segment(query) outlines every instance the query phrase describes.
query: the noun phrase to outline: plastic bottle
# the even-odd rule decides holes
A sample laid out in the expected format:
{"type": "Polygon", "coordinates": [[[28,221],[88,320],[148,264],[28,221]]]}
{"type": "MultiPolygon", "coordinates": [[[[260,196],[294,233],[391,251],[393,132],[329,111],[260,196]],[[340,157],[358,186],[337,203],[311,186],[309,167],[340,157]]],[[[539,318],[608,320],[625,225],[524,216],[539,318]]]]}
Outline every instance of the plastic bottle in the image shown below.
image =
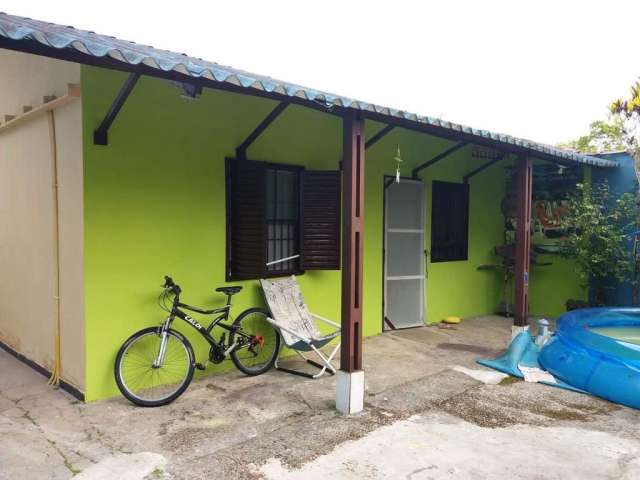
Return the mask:
{"type": "Polygon", "coordinates": [[[535,343],[541,349],[549,340],[551,336],[551,333],[549,329],[549,324],[548,320],[544,319],[540,319],[538,322],[538,335],[536,336],[535,343]]]}

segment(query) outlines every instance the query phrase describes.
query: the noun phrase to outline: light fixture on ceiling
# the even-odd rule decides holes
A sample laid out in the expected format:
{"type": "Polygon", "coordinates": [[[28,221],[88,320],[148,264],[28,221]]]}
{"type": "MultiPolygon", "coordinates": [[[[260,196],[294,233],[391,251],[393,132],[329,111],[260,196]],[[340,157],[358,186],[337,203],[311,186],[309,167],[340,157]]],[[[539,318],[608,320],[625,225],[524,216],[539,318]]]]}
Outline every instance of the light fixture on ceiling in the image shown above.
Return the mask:
{"type": "Polygon", "coordinates": [[[203,89],[202,85],[196,85],[191,83],[175,81],[171,81],[172,84],[178,88],[181,92],[181,97],[189,101],[197,99],[202,93],[203,89]]]}

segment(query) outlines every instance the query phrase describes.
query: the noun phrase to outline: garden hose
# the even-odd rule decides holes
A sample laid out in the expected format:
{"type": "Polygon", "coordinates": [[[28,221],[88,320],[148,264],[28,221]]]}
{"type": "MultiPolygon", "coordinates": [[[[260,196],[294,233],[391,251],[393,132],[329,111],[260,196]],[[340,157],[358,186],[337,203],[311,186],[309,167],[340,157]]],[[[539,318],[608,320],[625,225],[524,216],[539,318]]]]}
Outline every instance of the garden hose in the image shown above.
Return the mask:
{"type": "Polygon", "coordinates": [[[49,134],[52,160],[52,183],[54,216],[53,221],[54,259],[55,274],[53,299],[55,304],[54,309],[55,326],[54,349],[54,362],[48,384],[54,386],[59,385],[61,373],[61,320],[60,297],[60,257],[59,224],[58,167],[56,133],[54,112],[49,110],[48,115],[49,134]]]}

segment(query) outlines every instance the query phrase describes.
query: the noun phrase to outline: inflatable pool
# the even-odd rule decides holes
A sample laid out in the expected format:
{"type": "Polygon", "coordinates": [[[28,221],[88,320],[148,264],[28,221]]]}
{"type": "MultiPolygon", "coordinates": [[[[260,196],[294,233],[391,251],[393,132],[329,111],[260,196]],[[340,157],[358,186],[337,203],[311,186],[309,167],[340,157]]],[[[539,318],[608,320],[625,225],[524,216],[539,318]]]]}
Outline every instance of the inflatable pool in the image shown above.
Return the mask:
{"type": "Polygon", "coordinates": [[[541,351],[538,360],[541,366],[557,378],[571,386],[617,403],[640,409],[640,308],[594,308],[571,311],[563,315],[557,320],[555,333],[541,351]]]}

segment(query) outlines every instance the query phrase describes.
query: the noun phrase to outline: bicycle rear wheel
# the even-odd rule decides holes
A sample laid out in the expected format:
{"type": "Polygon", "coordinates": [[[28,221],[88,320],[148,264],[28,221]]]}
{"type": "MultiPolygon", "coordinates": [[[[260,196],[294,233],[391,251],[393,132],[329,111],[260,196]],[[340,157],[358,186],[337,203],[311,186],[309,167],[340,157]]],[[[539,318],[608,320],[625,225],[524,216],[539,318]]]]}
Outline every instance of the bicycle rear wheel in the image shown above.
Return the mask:
{"type": "Polygon", "coordinates": [[[231,358],[236,367],[245,374],[253,376],[265,373],[273,366],[280,349],[280,336],[271,324],[267,321],[268,311],[260,308],[251,308],[241,313],[233,323],[233,327],[239,327],[230,336],[230,345],[237,343],[237,347],[230,353],[231,358]]]}
{"type": "Polygon", "coordinates": [[[116,382],[122,394],[133,403],[146,407],[154,407],[169,404],[184,392],[192,380],[194,369],[194,355],[192,347],[186,338],[178,332],[173,330],[167,330],[167,341],[163,364],[157,368],[153,366],[161,345],[160,329],[156,327],[150,327],[134,334],[123,344],[116,358],[115,367],[115,376],[116,382]]]}

